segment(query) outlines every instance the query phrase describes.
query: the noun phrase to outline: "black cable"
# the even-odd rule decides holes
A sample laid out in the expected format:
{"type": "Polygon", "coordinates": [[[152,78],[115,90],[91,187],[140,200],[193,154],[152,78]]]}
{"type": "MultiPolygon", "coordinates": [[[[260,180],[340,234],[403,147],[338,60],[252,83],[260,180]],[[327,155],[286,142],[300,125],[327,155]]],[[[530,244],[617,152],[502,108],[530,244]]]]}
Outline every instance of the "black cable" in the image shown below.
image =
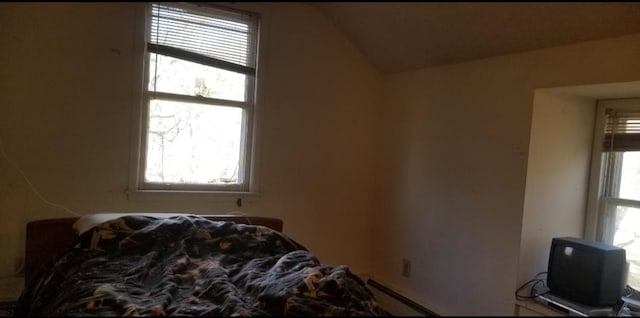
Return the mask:
{"type": "Polygon", "coordinates": [[[534,287],[541,283],[546,285],[546,279],[537,278],[543,274],[547,274],[547,272],[540,272],[534,276],[534,278],[526,282],[518,288],[515,292],[515,296],[517,300],[526,300],[535,298],[540,295],[534,295],[533,291],[534,287]],[[523,290],[525,288],[531,284],[532,284],[529,291],[529,296],[524,296],[519,294],[519,292],[523,290]]]}

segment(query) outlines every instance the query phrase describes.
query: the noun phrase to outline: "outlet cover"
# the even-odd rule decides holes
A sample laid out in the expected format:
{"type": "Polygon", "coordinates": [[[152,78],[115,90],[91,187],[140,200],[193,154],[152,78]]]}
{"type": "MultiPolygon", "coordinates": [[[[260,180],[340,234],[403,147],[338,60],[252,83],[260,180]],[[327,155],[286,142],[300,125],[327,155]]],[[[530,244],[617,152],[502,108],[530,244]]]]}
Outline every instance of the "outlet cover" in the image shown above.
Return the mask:
{"type": "Polygon", "coordinates": [[[409,278],[411,273],[411,263],[409,260],[405,259],[403,259],[402,262],[402,276],[405,277],[409,278]]]}

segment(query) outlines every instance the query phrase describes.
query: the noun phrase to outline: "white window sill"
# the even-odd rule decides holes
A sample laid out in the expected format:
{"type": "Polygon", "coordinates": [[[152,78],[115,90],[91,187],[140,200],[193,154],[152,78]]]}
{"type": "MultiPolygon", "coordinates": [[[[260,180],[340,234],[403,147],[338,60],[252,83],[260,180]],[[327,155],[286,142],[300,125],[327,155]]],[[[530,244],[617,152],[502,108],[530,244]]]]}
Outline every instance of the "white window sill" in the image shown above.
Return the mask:
{"type": "Polygon", "coordinates": [[[125,193],[130,201],[149,200],[161,200],[190,199],[200,200],[226,202],[236,202],[239,198],[244,202],[251,202],[255,201],[261,197],[261,193],[257,192],[222,191],[189,191],[167,190],[133,190],[129,189],[125,191],[125,193]]]}

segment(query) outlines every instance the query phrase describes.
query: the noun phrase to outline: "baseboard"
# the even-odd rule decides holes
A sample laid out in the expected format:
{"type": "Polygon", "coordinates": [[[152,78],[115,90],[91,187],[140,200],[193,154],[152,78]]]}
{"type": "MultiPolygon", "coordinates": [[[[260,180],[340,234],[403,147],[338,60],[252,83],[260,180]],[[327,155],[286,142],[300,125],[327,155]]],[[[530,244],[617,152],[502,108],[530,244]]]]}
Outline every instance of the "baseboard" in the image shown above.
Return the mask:
{"type": "Polygon", "coordinates": [[[439,315],[425,307],[406,297],[388,287],[373,279],[369,278],[366,283],[368,287],[376,297],[380,306],[392,315],[395,316],[439,316],[439,315]]]}

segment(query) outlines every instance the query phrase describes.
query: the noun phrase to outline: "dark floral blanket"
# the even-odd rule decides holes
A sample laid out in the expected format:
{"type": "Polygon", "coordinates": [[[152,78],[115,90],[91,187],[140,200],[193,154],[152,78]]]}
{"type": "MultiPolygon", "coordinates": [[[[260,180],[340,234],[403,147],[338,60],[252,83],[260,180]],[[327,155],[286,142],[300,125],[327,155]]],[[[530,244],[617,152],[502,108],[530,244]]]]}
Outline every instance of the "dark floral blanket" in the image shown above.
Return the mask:
{"type": "Polygon", "coordinates": [[[81,235],[74,246],[60,257],[48,263],[26,287],[20,298],[14,316],[38,316],[53,315],[76,316],[130,316],[153,315],[188,316],[240,316],[271,315],[283,316],[302,315],[320,316],[387,315],[385,311],[379,308],[373,296],[360,279],[349,271],[348,267],[322,264],[316,257],[302,246],[281,233],[262,226],[246,225],[227,222],[214,222],[198,216],[176,216],[169,218],[157,218],[146,216],[128,216],[106,222],[81,235]]]}

